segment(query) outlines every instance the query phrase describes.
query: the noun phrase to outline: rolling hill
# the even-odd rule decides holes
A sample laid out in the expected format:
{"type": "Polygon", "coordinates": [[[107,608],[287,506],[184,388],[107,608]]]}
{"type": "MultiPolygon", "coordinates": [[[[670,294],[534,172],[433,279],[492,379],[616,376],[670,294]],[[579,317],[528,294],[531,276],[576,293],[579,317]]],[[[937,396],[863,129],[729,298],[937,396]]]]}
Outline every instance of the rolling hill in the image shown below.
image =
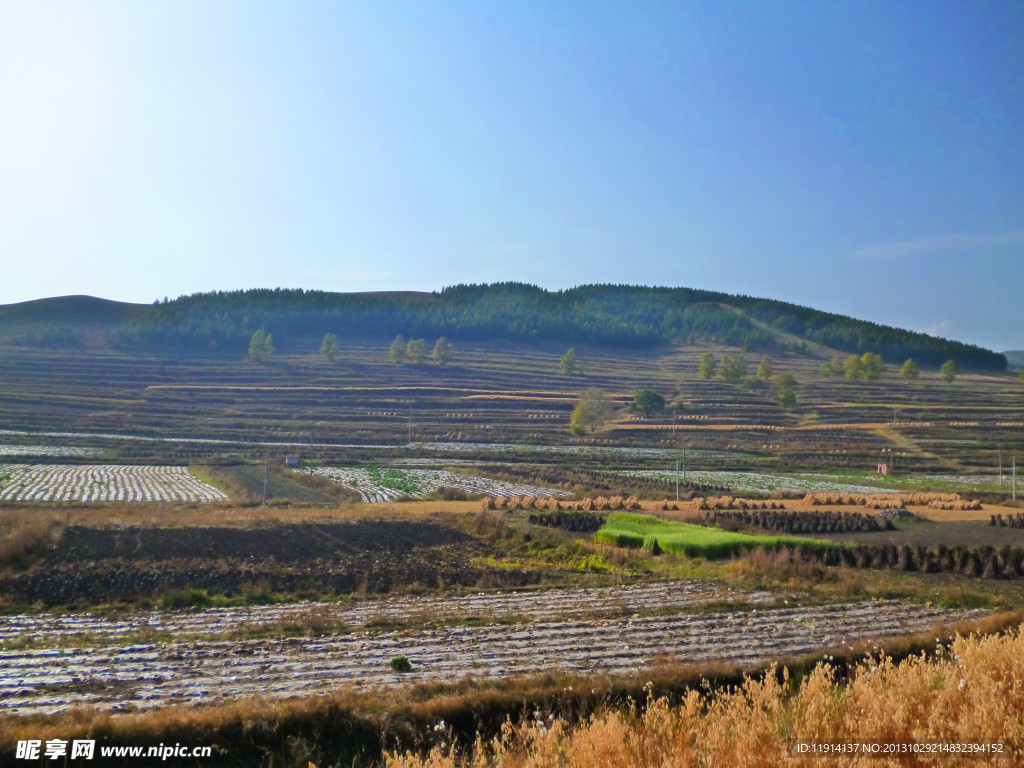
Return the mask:
{"type": "Polygon", "coordinates": [[[446,337],[459,341],[505,341],[523,343],[593,344],[613,348],[642,349],[710,341],[751,351],[772,350],[809,354],[812,346],[847,353],[874,352],[895,363],[910,357],[927,366],[937,366],[951,358],[963,369],[1003,371],[1007,366],[1006,356],[979,347],[774,300],[690,289],[617,285],[587,285],[563,291],[550,291],[516,282],[487,285],[459,285],[438,292],[348,293],[277,289],[200,293],[146,305],[133,305],[82,296],[62,297],[0,307],[0,337],[19,343],[58,346],[72,344],[90,331],[121,350],[154,353],[244,354],[253,331],[262,329],[272,334],[278,350],[297,350],[314,345],[329,331],[343,337],[446,337]]]}

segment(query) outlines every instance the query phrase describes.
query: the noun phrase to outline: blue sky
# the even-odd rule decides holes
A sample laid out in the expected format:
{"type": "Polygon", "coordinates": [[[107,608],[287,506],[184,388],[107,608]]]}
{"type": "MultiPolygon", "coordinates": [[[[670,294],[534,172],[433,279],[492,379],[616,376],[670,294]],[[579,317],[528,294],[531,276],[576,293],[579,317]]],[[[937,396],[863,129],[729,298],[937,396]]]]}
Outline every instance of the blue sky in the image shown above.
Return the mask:
{"type": "Polygon", "coordinates": [[[890,2],[446,2],[54,2],[0,1],[0,304],[78,292],[139,303],[204,290],[281,286],[337,290],[434,290],[453,283],[519,280],[554,289],[595,282],[678,285],[771,297],[1004,349],[1024,346],[1024,2],[926,0],[890,2]]]}

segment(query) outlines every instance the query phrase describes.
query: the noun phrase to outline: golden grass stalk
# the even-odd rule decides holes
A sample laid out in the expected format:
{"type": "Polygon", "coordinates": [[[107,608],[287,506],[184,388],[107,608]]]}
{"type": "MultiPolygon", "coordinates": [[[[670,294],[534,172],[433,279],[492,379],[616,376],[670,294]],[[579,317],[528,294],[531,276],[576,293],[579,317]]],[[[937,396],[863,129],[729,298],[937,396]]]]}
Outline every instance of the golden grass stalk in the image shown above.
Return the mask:
{"type": "Polygon", "coordinates": [[[769,674],[724,691],[690,690],[677,699],[653,696],[648,705],[598,713],[576,726],[563,719],[538,712],[516,724],[508,722],[498,735],[488,739],[480,737],[467,755],[439,745],[423,758],[411,753],[389,753],[384,764],[389,768],[705,768],[716,766],[785,766],[792,768],[929,765],[1009,766],[1022,764],[1024,750],[1024,626],[1003,636],[958,636],[947,651],[910,657],[897,664],[887,657],[866,658],[844,679],[827,659],[793,688],[788,673],[769,674]],[[995,741],[1004,744],[1002,757],[941,758],[937,760],[868,757],[856,754],[839,758],[794,758],[793,743],[796,739],[814,741],[832,740],[881,741],[885,743],[995,741]]]}

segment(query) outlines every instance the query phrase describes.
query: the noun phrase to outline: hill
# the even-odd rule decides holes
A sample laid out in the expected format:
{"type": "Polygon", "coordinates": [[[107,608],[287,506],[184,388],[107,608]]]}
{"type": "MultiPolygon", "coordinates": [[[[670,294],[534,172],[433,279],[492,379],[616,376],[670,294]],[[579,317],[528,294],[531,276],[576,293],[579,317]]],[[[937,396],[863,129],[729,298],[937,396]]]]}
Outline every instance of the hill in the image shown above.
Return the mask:
{"type": "Polygon", "coordinates": [[[712,342],[754,351],[773,350],[806,354],[818,346],[845,353],[873,352],[896,364],[910,357],[927,366],[937,366],[951,358],[963,369],[1003,371],[1007,366],[1006,356],[979,347],[774,300],[691,289],[592,284],[563,291],[550,291],[517,282],[488,285],[459,285],[437,292],[343,293],[282,289],[200,293],[146,305],[131,304],[84,296],[67,296],[0,306],[0,341],[38,346],[65,347],[87,342],[135,352],[244,354],[253,331],[262,329],[272,334],[279,350],[300,351],[330,332],[349,338],[394,336],[447,337],[454,340],[601,345],[609,348],[652,349],[660,346],[712,342]]]}
{"type": "Polygon", "coordinates": [[[1024,350],[1018,350],[1014,351],[1007,351],[1003,353],[1007,359],[1008,363],[1011,368],[1024,368],[1024,350]]]}
{"type": "Polygon", "coordinates": [[[84,295],[47,298],[0,306],[0,341],[21,345],[52,347],[78,346],[84,343],[104,343],[108,335],[150,311],[150,306],[120,302],[84,295]]]}
{"type": "Polygon", "coordinates": [[[913,356],[920,364],[936,366],[952,358],[962,369],[1006,370],[1005,356],[974,346],[778,301],[692,289],[611,285],[587,285],[563,291],[549,291],[519,282],[488,285],[460,285],[432,293],[352,293],[275,289],[203,293],[157,303],[123,323],[111,339],[119,348],[152,351],[220,350],[234,354],[243,353],[254,330],[271,332],[279,349],[297,349],[296,345],[314,343],[327,331],[346,337],[399,335],[449,338],[464,341],[497,340],[601,345],[613,348],[649,349],[669,344],[715,342],[749,350],[778,350],[807,353],[811,344],[849,353],[874,352],[895,363],[913,356]]]}
{"type": "Polygon", "coordinates": [[[0,305],[0,323],[47,322],[125,322],[145,311],[148,305],[120,302],[84,295],[67,296],[47,298],[5,305],[0,305]]]}

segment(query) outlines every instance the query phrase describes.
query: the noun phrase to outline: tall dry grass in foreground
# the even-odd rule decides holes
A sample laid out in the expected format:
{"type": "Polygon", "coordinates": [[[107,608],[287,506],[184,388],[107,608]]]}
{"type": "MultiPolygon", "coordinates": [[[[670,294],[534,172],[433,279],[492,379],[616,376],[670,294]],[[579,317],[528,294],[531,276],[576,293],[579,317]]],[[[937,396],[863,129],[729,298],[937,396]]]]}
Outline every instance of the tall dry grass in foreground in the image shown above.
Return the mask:
{"type": "Polygon", "coordinates": [[[934,658],[914,657],[895,665],[888,659],[862,661],[844,682],[827,662],[820,665],[793,691],[773,673],[730,692],[689,692],[679,703],[657,698],[646,708],[600,714],[575,727],[540,713],[521,725],[506,724],[501,734],[489,740],[479,739],[469,755],[458,755],[437,746],[426,758],[392,753],[385,758],[388,768],[664,768],[735,766],[788,766],[792,768],[824,768],[831,765],[854,766],[1012,766],[1024,761],[1024,625],[1008,635],[960,638],[934,658]],[[1002,759],[970,757],[880,759],[876,757],[792,758],[791,739],[820,740],[841,738],[894,741],[929,740],[1002,740],[1006,745],[1002,759]]]}

